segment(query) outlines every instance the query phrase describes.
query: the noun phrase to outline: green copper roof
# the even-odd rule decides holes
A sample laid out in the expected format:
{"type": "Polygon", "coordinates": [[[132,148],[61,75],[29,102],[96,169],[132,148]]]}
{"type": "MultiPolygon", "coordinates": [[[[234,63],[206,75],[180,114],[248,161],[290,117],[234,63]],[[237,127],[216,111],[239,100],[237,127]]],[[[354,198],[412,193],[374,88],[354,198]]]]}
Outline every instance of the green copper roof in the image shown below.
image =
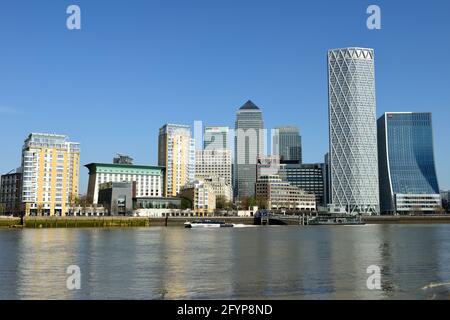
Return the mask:
{"type": "Polygon", "coordinates": [[[99,163],[91,163],[84,166],[89,169],[89,174],[100,173],[113,173],[136,174],[156,174],[160,175],[165,169],[165,167],[157,166],[133,165],[121,164],[99,163]]]}

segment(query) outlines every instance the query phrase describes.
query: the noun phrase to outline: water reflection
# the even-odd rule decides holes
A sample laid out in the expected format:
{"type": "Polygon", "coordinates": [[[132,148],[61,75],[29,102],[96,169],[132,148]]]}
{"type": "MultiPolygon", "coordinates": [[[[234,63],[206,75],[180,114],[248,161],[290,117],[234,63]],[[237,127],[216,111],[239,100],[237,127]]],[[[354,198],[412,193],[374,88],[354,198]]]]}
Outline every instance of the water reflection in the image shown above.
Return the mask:
{"type": "Polygon", "coordinates": [[[272,227],[226,228],[218,230],[188,230],[181,228],[102,229],[0,230],[0,299],[232,299],[412,299],[448,299],[450,286],[450,225],[369,225],[362,227],[272,227]],[[366,287],[367,269],[371,264],[381,267],[381,290],[371,290],[366,287]],[[81,270],[81,290],[68,290],[66,286],[68,265],[78,265],[81,270]]]}

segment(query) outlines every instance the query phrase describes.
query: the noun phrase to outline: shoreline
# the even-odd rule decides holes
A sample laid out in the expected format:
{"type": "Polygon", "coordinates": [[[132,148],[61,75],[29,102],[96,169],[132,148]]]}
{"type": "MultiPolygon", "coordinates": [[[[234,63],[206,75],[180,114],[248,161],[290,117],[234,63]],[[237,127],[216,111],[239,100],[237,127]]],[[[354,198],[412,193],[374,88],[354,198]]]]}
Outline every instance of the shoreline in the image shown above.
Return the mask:
{"type": "MultiPolygon", "coordinates": [[[[166,218],[125,217],[28,217],[24,219],[24,226],[20,225],[20,218],[9,217],[7,218],[0,218],[0,228],[88,228],[139,227],[143,227],[166,226],[166,218]]],[[[450,215],[443,215],[441,216],[372,216],[362,217],[362,221],[368,224],[450,224],[450,215]]],[[[182,227],[185,221],[194,221],[202,219],[213,219],[222,220],[231,223],[250,225],[254,225],[254,217],[169,217],[167,220],[167,227],[182,227]]],[[[294,221],[291,225],[298,225],[294,221]]]]}

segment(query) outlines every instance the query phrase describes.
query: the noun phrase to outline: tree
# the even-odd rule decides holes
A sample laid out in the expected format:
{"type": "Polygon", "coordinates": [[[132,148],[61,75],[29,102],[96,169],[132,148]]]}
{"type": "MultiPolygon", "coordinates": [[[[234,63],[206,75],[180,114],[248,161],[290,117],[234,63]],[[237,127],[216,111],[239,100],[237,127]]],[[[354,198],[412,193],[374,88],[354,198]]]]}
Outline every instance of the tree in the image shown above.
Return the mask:
{"type": "Polygon", "coordinates": [[[216,209],[225,209],[227,210],[232,209],[233,204],[232,203],[231,201],[227,201],[225,197],[226,196],[217,196],[216,199],[216,209]]]}

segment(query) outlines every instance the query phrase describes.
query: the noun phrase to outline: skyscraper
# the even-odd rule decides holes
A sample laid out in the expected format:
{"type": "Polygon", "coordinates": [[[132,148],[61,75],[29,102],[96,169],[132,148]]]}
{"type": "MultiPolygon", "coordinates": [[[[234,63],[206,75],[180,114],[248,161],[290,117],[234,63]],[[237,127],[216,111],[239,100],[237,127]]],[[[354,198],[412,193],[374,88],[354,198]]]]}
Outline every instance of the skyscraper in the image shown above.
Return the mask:
{"type": "Polygon", "coordinates": [[[166,167],[166,171],[164,185],[164,196],[169,197],[173,197],[177,195],[181,187],[194,180],[195,168],[195,140],[191,138],[191,134],[190,127],[186,125],[167,124],[159,129],[158,152],[158,165],[166,167]]]}
{"type": "Polygon", "coordinates": [[[228,138],[229,128],[225,126],[206,126],[204,130],[204,149],[206,150],[229,149],[228,142],[228,138]]]}
{"type": "Polygon", "coordinates": [[[79,143],[75,142],[69,142],[67,136],[63,135],[40,133],[31,133],[25,141],[22,151],[22,177],[23,181],[22,188],[22,200],[24,207],[25,215],[66,215],[70,206],[74,204],[75,200],[78,195],[79,181],[79,168],[80,154],[79,143]]]}
{"type": "Polygon", "coordinates": [[[254,196],[255,192],[256,172],[256,161],[258,157],[264,155],[264,136],[262,112],[253,102],[249,100],[237,111],[237,118],[235,124],[235,139],[234,188],[235,196],[239,198],[254,196]]]}
{"type": "Polygon", "coordinates": [[[298,163],[302,163],[302,157],[301,138],[298,127],[294,126],[280,126],[275,128],[275,133],[273,136],[273,154],[280,156],[280,161],[298,161],[298,163]]]}
{"type": "Polygon", "coordinates": [[[349,213],[379,213],[379,195],[377,142],[376,119],[375,81],[374,70],[374,53],[373,49],[356,48],[332,49],[328,51],[328,82],[329,104],[329,130],[330,148],[329,153],[331,202],[335,205],[346,207],[349,213]]]}
{"type": "Polygon", "coordinates": [[[378,119],[378,141],[379,163],[380,198],[381,212],[386,213],[432,212],[440,209],[441,201],[435,167],[433,147],[432,119],[431,113],[389,112],[378,119]]]}

